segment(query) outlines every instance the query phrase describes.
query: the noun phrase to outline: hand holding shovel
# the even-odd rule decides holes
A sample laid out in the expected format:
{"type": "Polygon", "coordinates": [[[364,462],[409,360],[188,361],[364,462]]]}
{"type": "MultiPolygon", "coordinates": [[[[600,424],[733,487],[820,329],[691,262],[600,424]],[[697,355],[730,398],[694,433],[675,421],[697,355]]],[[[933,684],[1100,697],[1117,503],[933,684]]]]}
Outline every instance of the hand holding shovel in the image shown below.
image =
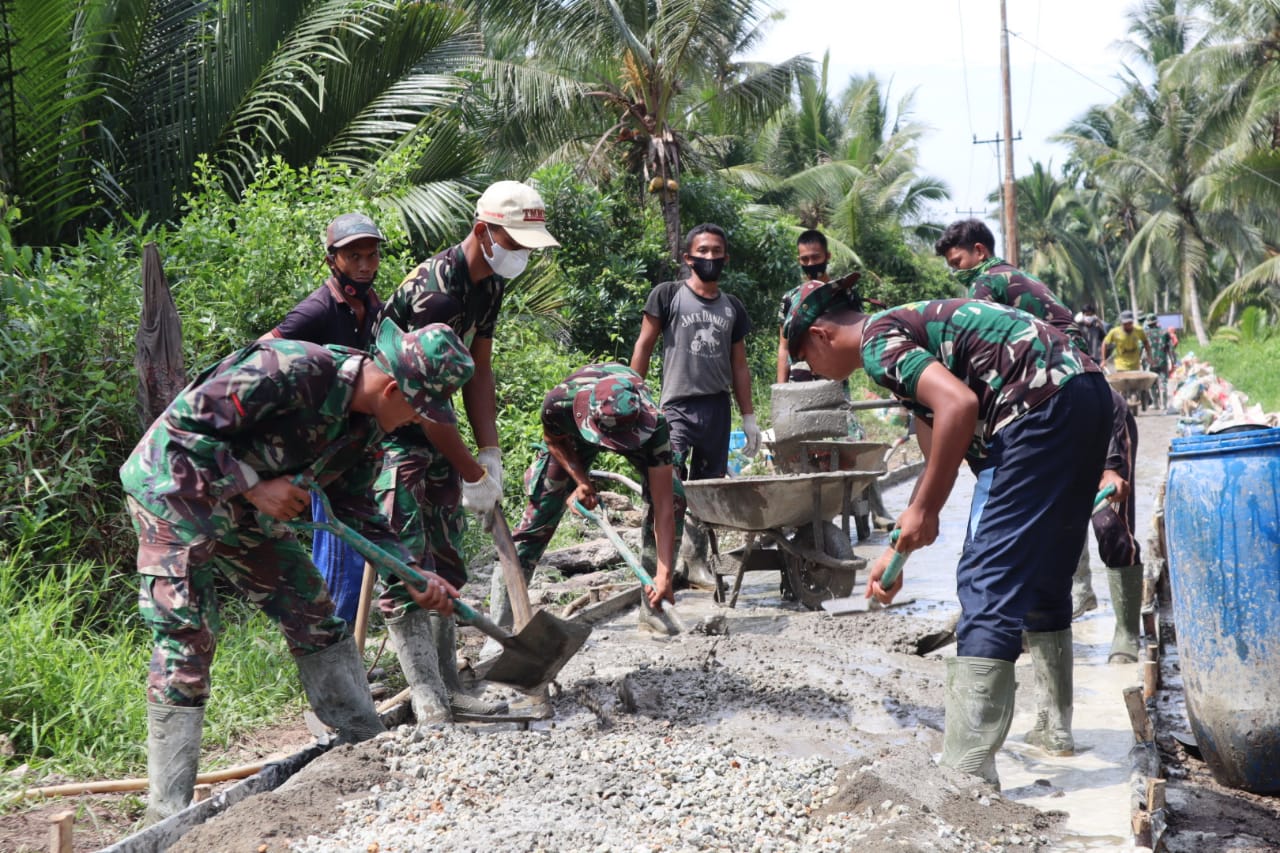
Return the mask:
{"type": "Polygon", "coordinates": [[[900,532],[896,529],[891,532],[890,543],[890,556],[887,566],[877,574],[877,570],[884,559],[882,555],[868,577],[866,598],[873,598],[882,604],[889,604],[902,587],[901,572],[909,553],[897,551],[896,546],[900,532]]]}

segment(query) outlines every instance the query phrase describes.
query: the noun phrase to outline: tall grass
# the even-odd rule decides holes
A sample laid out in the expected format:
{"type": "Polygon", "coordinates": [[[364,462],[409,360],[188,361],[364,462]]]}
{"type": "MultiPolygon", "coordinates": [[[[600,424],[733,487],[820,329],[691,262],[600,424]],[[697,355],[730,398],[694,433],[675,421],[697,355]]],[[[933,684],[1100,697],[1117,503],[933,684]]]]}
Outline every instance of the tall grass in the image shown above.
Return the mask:
{"type": "Polygon", "coordinates": [[[1280,371],[1275,370],[1280,361],[1280,335],[1272,335],[1261,339],[1254,338],[1237,342],[1216,339],[1203,349],[1191,348],[1185,341],[1179,348],[1180,354],[1195,350],[1197,357],[1214,365],[1216,373],[1248,395],[1250,403],[1259,403],[1266,412],[1280,411],[1280,371]]]}
{"type": "MultiPolygon", "coordinates": [[[[18,787],[55,774],[85,779],[145,774],[145,685],[151,640],[135,611],[109,610],[106,603],[119,600],[121,590],[137,590],[137,574],[87,561],[60,565],[37,565],[34,553],[20,543],[9,556],[0,559],[0,724],[15,753],[4,761],[9,766],[28,763],[33,773],[20,780],[6,779],[5,784],[18,787]]],[[[302,694],[282,638],[273,625],[241,604],[225,608],[226,629],[214,664],[213,691],[206,720],[205,746],[225,745],[240,734],[286,713],[295,713],[302,707],[302,694]]]]}

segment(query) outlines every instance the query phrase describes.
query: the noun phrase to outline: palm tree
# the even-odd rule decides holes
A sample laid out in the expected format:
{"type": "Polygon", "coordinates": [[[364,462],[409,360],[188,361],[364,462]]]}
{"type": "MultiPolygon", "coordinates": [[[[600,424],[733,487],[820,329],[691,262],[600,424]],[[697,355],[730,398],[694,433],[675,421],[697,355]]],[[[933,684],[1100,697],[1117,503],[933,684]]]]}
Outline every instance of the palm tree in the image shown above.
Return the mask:
{"type": "Polygon", "coordinates": [[[479,40],[467,14],[451,7],[400,0],[207,0],[49,0],[43,3],[0,4],[5,67],[0,80],[0,138],[7,156],[0,158],[0,180],[6,193],[18,197],[28,214],[25,239],[53,244],[81,225],[129,213],[167,219],[177,211],[198,156],[207,155],[233,190],[244,188],[266,156],[279,153],[297,166],[324,155],[352,164],[358,170],[428,133],[432,143],[420,145],[419,183],[400,190],[387,201],[420,230],[438,228],[460,208],[479,160],[458,132],[459,118],[451,112],[467,83],[457,72],[476,63],[479,40]]]}
{"type": "MultiPolygon", "coordinates": [[[[913,237],[922,244],[940,231],[937,225],[924,220],[929,203],[949,198],[949,190],[941,180],[918,174],[918,142],[926,126],[910,120],[913,96],[909,93],[891,106],[888,91],[874,75],[853,78],[841,96],[838,117],[841,133],[829,152],[815,152],[808,167],[782,178],[778,184],[781,206],[797,215],[807,227],[827,226],[829,234],[857,255],[861,244],[888,240],[900,243],[913,237]]],[[[874,265],[870,256],[862,259],[874,265]]]]}
{"type": "Polygon", "coordinates": [[[609,173],[620,158],[623,168],[643,181],[659,200],[671,256],[678,260],[681,237],[678,184],[682,171],[711,162],[699,149],[699,127],[757,126],[787,103],[792,80],[809,62],[800,56],[776,65],[735,63],[734,56],[757,37],[770,16],[758,0],[525,0],[483,9],[482,20],[487,43],[501,48],[490,53],[488,72],[506,143],[532,145],[542,156],[541,162],[576,158],[586,169],[609,173]]]}

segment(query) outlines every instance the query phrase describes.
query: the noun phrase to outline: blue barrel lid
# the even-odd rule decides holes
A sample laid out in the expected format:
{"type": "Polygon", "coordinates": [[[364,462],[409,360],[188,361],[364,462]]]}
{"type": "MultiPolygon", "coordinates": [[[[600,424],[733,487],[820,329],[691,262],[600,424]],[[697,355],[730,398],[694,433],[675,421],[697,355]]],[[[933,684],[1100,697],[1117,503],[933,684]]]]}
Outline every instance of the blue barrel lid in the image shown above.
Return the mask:
{"type": "Polygon", "coordinates": [[[1251,430],[1211,435],[1198,435],[1173,438],[1169,454],[1171,458],[1250,451],[1280,446],[1280,428],[1260,428],[1251,430]]]}

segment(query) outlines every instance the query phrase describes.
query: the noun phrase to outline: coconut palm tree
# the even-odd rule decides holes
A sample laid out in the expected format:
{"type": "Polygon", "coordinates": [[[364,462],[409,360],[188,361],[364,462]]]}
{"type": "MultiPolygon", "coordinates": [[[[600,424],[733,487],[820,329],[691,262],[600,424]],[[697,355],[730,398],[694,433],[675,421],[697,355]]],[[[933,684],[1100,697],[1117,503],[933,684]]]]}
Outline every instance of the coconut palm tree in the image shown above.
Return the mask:
{"type": "Polygon", "coordinates": [[[756,38],[771,17],[761,0],[514,0],[483,8],[481,18],[487,44],[492,45],[486,72],[503,126],[502,142],[530,146],[544,162],[573,159],[590,171],[610,172],[619,166],[639,178],[659,200],[672,258],[679,259],[681,235],[678,183],[684,169],[708,169],[715,161],[700,149],[700,127],[758,126],[787,104],[794,76],[810,63],[800,56],[776,65],[739,63],[734,58],[756,38]]]}

